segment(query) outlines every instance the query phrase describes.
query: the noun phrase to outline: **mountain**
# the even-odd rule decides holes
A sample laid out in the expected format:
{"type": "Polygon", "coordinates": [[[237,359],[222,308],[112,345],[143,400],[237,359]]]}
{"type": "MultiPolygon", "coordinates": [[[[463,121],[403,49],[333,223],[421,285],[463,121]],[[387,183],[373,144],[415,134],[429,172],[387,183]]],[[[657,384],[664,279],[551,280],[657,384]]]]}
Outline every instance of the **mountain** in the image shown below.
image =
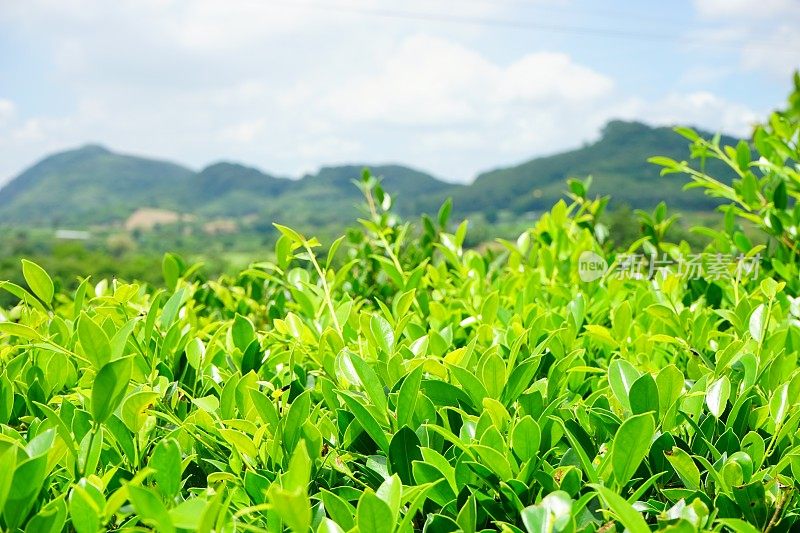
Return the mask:
{"type": "Polygon", "coordinates": [[[180,198],[183,191],[188,189],[195,172],[182,166],[162,161],[114,153],[101,146],[90,145],[49,156],[22,173],[0,189],[0,222],[10,222],[36,226],[58,224],[83,225],[95,223],[106,223],[126,218],[135,208],[142,206],[172,209],[180,209],[180,198]]]}
{"type": "MultiPolygon", "coordinates": [[[[687,141],[667,127],[653,127],[637,122],[611,121],[604,127],[599,141],[580,148],[550,156],[537,158],[512,167],[498,169],[479,175],[472,185],[452,193],[455,210],[460,213],[485,212],[500,208],[516,213],[547,209],[564,194],[566,179],[574,177],[583,178],[589,175],[593,177],[592,194],[611,195],[613,203],[629,205],[638,208],[652,208],[664,199],[671,208],[686,210],[708,210],[717,205],[715,200],[707,197],[697,190],[683,191],[687,177],[674,174],[660,177],[660,168],[647,162],[648,157],[660,155],[683,161],[688,158],[687,141]]],[[[730,179],[721,165],[711,162],[707,169],[723,179],[730,179]]],[[[721,142],[735,144],[738,140],[725,136],[721,142]]]]}
{"type": "MultiPolygon", "coordinates": [[[[308,228],[350,222],[361,194],[352,183],[366,166],[383,178],[384,189],[391,194],[401,215],[434,212],[446,197],[453,197],[455,213],[464,216],[480,212],[491,220],[501,212],[515,215],[546,209],[564,195],[566,178],[593,175],[593,194],[611,194],[613,202],[647,209],[664,200],[678,210],[708,210],[717,204],[697,191],[681,191],[687,178],[675,175],[660,177],[658,168],[646,162],[648,156],[663,155],[679,160],[688,157],[687,141],[666,127],[653,127],[637,122],[612,121],[603,129],[600,139],[577,149],[486,172],[468,186],[447,183],[421,171],[401,165],[356,165],[329,166],[295,180],[269,175],[257,169],[230,162],[215,163],[198,172],[173,163],[114,153],[100,146],[91,145],[47,157],[13,179],[0,190],[0,223],[32,225],[60,225],[81,226],[121,222],[138,208],[160,208],[204,218],[253,216],[265,223],[276,220],[308,228]]],[[[708,170],[727,180],[722,168],[711,163],[708,170]]],[[[723,138],[723,142],[736,143],[735,139],[723,138]]]]}
{"type": "Polygon", "coordinates": [[[187,199],[186,205],[193,211],[199,211],[209,215],[244,215],[257,213],[263,209],[264,204],[284,193],[292,186],[292,182],[285,178],[280,178],[265,174],[257,169],[234,163],[220,162],[204,168],[191,180],[192,190],[183,194],[187,199]]]}
{"type": "Polygon", "coordinates": [[[410,217],[426,210],[432,199],[443,200],[449,191],[460,187],[437,179],[423,172],[405,166],[394,165],[349,165],[324,167],[314,174],[308,174],[296,181],[282,194],[277,202],[265,202],[261,214],[264,221],[276,221],[296,227],[302,231],[312,232],[326,226],[340,226],[352,223],[358,215],[356,208],[363,200],[362,193],[352,182],[359,179],[364,168],[368,167],[373,174],[381,177],[384,190],[393,198],[395,207],[400,214],[410,217]]]}

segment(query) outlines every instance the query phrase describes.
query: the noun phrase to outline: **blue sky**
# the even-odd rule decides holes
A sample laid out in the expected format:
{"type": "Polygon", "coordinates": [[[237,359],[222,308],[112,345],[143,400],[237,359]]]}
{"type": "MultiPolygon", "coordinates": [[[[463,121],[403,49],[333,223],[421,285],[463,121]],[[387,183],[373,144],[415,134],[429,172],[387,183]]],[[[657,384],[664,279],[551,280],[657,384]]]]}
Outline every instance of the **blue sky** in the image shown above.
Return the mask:
{"type": "Polygon", "coordinates": [[[596,138],[603,124],[613,118],[637,119],[654,124],[685,123],[741,135],[770,110],[781,105],[789,88],[791,71],[800,65],[800,2],[793,0],[580,1],[574,0],[408,0],[402,3],[379,0],[146,0],[107,2],[99,0],[5,0],[0,7],[0,183],[46,154],[92,142],[115,150],[175,160],[197,169],[217,160],[236,160],[279,175],[295,176],[324,164],[402,162],[454,181],[469,181],[480,171],[577,146],[596,138]]]}

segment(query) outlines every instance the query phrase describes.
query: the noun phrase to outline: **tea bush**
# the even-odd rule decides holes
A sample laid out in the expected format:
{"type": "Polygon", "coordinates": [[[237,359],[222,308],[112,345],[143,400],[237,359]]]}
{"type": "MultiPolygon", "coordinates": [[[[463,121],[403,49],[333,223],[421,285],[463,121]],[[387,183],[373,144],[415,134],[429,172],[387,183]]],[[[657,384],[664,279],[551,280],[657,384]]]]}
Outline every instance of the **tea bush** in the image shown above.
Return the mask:
{"type": "Polygon", "coordinates": [[[468,223],[449,224],[449,203],[416,230],[392,215],[390,198],[370,175],[360,182],[368,210],[362,225],[321,252],[320,242],[281,225],[273,262],[256,263],[236,276],[204,281],[176,255],[164,257],[165,290],[117,280],[83,281],[74,293],[57,292],[48,274],[33,262],[21,264],[27,287],[6,282],[0,286],[21,302],[0,312],[0,523],[8,531],[91,533],[101,530],[359,532],[363,533],[479,531],[544,532],[601,531],[796,531],[800,469],[800,371],[797,363],[800,317],[795,249],[798,117],[785,113],[786,122],[757,130],[755,144],[762,158],[744,157],[750,146],[727,149],[694,137],[694,155],[712,153],[740,169],[743,182],[723,190],[688,163],[658,160],[672,170],[689,172],[700,184],[736,203],[707,253],[745,253],[751,268],[732,263],[694,277],[668,266],[627,276],[618,267],[639,250],[674,260],[691,250],[662,240],[670,220],[663,207],[643,218],[644,237],[623,254],[609,250],[600,218],[606,199],[590,199],[584,182],[570,181],[571,203],[559,202],[516,240],[479,250],[463,248],[468,223]],[[760,224],[770,233],[765,246],[750,247],[735,224],[736,215],[760,224]],[[606,274],[587,282],[580,266],[586,251],[612,262],[606,274]]]}

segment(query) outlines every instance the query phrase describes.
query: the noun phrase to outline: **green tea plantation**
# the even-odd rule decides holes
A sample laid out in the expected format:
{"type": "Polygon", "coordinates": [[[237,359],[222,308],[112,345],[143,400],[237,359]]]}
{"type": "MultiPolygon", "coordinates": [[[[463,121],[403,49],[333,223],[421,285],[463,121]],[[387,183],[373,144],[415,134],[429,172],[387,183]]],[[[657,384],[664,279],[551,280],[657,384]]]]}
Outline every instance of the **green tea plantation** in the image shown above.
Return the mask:
{"type": "Polygon", "coordinates": [[[164,257],[162,288],[113,279],[83,281],[76,291],[65,292],[34,262],[20,264],[27,286],[0,282],[18,303],[0,310],[0,530],[93,533],[98,531],[441,532],[504,532],[797,531],[800,526],[800,389],[799,158],[800,93],[794,94],[787,108],[756,129],[752,142],[729,147],[679,128],[691,145],[686,162],[653,157],[666,171],[687,174],[691,185],[725,201],[718,229],[699,228],[711,243],[702,251],[663,239],[671,220],[664,207],[640,215],[642,238],[626,250],[613,250],[600,218],[607,199],[590,197],[589,181],[569,181],[570,193],[514,242],[497,241],[472,250],[462,247],[469,224],[449,222],[450,204],[414,225],[397,220],[378,181],[367,174],[359,183],[365,198],[364,219],[344,237],[324,245],[283,225],[270,262],[256,263],[236,276],[209,279],[174,255],[164,257]],[[722,162],[739,176],[732,183],[719,181],[702,170],[709,157],[722,162]]]}

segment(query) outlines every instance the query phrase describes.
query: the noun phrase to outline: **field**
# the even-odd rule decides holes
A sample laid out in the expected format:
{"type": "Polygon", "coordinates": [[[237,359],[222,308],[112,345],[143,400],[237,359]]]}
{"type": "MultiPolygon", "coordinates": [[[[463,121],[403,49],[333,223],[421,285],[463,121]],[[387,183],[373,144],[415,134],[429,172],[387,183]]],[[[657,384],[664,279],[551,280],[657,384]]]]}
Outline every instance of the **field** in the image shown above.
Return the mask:
{"type": "Polygon", "coordinates": [[[681,128],[695,157],[716,159],[739,177],[727,186],[691,163],[654,156],[665,172],[687,174],[695,186],[724,202],[719,229],[700,229],[709,243],[700,253],[668,239],[671,222],[664,206],[639,215],[640,239],[620,250],[601,222],[607,198],[591,196],[588,182],[569,181],[570,202],[560,201],[516,238],[473,249],[465,246],[470,224],[450,222],[450,202],[418,225],[402,222],[392,211],[392,200],[368,172],[359,183],[369,215],[341,238],[325,244],[280,224],[272,261],[255,263],[237,274],[208,279],[174,253],[163,256],[161,288],[120,279],[83,279],[75,290],[58,290],[50,275],[34,261],[21,262],[22,283],[0,282],[14,302],[0,310],[0,521],[3,530],[37,532],[121,530],[136,531],[452,532],[695,531],[795,531],[800,525],[800,372],[797,360],[800,343],[800,279],[798,272],[800,81],[787,111],[777,113],[747,141],[728,147],[681,128]]]}

